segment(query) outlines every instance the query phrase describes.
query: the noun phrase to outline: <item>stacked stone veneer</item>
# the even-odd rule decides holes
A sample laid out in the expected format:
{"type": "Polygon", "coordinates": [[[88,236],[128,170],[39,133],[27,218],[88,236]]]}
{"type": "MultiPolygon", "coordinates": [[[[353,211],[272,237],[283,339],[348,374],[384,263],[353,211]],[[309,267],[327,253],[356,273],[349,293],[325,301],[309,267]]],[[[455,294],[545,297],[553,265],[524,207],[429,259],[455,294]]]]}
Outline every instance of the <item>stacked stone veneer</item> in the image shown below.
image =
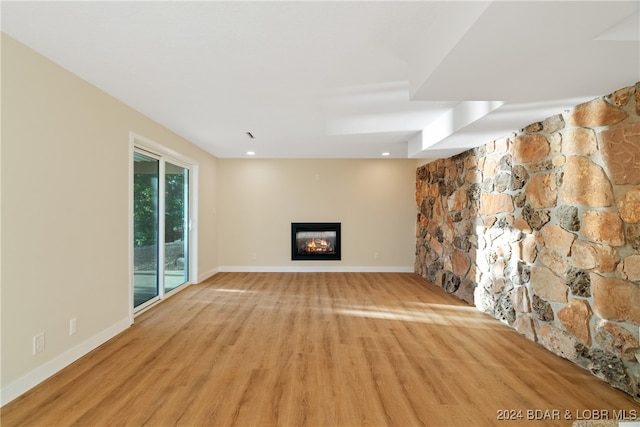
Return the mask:
{"type": "Polygon", "coordinates": [[[519,132],[457,156],[428,163],[417,170],[416,199],[419,212],[417,218],[416,272],[429,281],[508,324],[530,339],[538,342],[551,351],[580,365],[638,399],[640,392],[640,83],[578,106],[572,110],[528,126],[519,132]]]}

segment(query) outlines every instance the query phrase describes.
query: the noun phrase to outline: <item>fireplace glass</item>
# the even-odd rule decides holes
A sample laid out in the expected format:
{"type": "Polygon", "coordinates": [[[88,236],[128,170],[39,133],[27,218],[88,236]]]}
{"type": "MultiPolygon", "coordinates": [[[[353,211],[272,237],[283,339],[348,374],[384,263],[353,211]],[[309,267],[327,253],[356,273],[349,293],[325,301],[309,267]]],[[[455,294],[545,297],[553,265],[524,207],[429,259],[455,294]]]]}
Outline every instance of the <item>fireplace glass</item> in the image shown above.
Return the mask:
{"type": "Polygon", "coordinates": [[[341,260],[341,223],[292,223],[291,232],[291,244],[292,260],[341,260]]]}

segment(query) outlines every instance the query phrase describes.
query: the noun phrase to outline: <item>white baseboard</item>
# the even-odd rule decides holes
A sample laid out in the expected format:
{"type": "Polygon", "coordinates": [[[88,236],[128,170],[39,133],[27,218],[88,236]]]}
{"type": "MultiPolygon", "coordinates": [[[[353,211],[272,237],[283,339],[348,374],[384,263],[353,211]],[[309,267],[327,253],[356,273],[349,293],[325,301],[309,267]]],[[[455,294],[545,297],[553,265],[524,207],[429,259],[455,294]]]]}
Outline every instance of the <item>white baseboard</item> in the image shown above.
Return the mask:
{"type": "Polygon", "coordinates": [[[365,272],[396,273],[414,273],[414,266],[405,267],[393,266],[325,266],[319,265],[317,266],[223,266],[218,268],[219,272],[365,272]]]}
{"type": "Polygon", "coordinates": [[[216,268],[212,269],[199,275],[198,274],[198,279],[196,283],[200,283],[218,273],[220,270],[219,268],[216,268]]]}
{"type": "Polygon", "coordinates": [[[130,327],[131,322],[129,317],[121,320],[94,336],[75,346],[20,378],[12,383],[4,387],[0,391],[0,406],[3,406],[18,397],[43,381],[50,377],[115,336],[130,327]]]}

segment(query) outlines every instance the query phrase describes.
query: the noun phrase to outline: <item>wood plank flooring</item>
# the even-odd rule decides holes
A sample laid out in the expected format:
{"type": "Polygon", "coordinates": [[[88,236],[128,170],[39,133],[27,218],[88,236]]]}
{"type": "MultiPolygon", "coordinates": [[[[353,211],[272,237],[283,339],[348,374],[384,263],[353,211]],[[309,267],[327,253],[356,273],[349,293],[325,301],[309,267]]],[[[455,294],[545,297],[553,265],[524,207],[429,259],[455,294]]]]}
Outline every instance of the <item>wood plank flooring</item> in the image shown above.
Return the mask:
{"type": "Polygon", "coordinates": [[[572,415],[595,410],[640,410],[639,403],[575,365],[552,354],[502,324],[412,274],[360,273],[219,273],[205,283],[188,288],[137,318],[134,326],[37,387],[2,408],[1,426],[458,426],[570,426],[574,421],[564,419],[567,410],[572,415]],[[528,410],[560,410],[561,420],[528,420],[528,410]],[[522,418],[510,421],[498,419],[504,410],[521,411],[522,418]]]}

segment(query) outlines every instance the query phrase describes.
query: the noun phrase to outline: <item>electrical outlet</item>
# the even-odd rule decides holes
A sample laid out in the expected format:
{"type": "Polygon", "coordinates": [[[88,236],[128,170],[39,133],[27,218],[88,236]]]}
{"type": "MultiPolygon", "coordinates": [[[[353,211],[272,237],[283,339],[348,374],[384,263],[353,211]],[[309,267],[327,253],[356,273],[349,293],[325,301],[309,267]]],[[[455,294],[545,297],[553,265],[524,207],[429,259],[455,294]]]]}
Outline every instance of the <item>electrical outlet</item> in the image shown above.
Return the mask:
{"type": "Polygon", "coordinates": [[[71,318],[69,322],[69,335],[74,335],[77,331],[77,318],[71,318]]]}
{"type": "Polygon", "coordinates": [[[33,338],[33,355],[35,355],[45,350],[45,334],[41,333],[36,335],[33,338]]]}
{"type": "Polygon", "coordinates": [[[376,260],[380,259],[379,258],[379,252],[374,252],[373,257],[376,260]]]}
{"type": "Polygon", "coordinates": [[[257,260],[257,254],[255,253],[251,253],[251,260],[257,260]]]}

